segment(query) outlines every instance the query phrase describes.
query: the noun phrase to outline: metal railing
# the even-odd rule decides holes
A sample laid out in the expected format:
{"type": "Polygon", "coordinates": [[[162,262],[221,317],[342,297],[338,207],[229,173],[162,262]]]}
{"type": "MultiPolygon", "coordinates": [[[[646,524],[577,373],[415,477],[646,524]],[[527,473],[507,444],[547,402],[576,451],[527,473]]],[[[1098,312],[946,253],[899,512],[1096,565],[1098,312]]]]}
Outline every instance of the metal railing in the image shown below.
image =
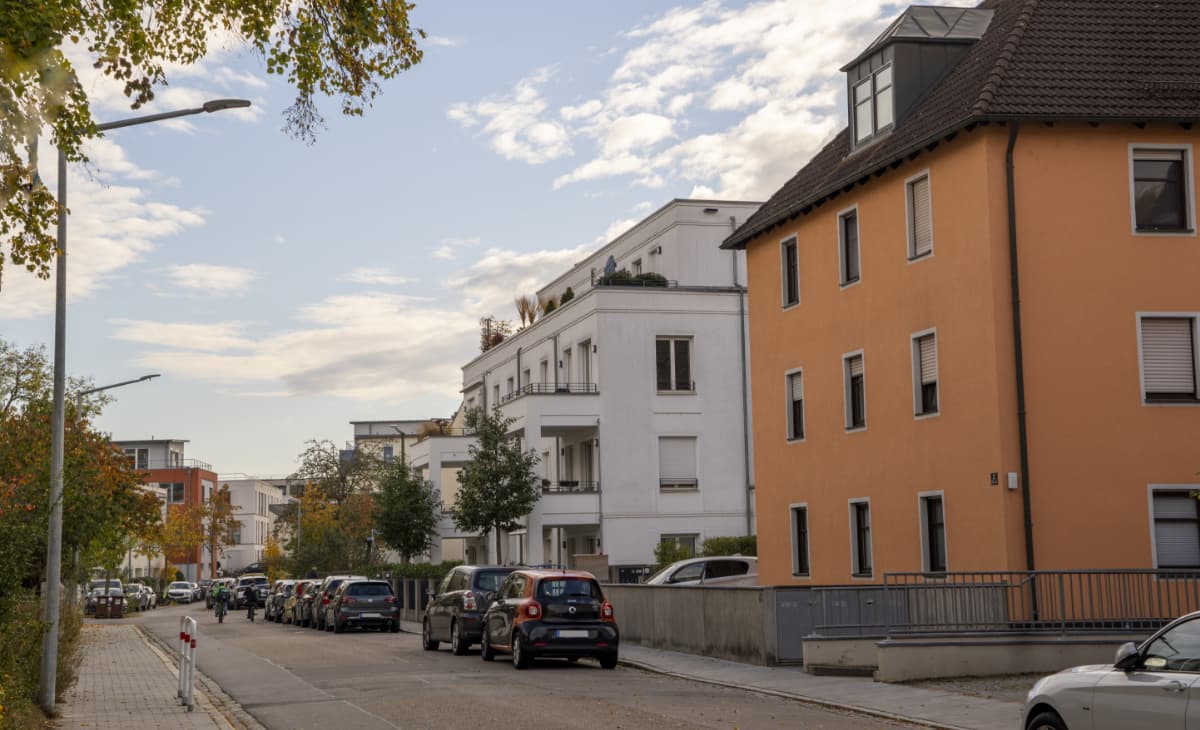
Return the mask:
{"type": "Polygon", "coordinates": [[[178,674],[178,697],[189,713],[194,710],[194,691],[196,667],[197,637],[198,626],[196,620],[188,615],[180,618],[180,651],[178,674]]]}
{"type": "Polygon", "coordinates": [[[596,383],[583,382],[581,383],[528,383],[513,391],[501,397],[501,404],[510,401],[525,395],[550,394],[598,394],[598,387],[596,383]]]}
{"type": "Polygon", "coordinates": [[[600,485],[598,481],[564,480],[553,481],[549,480],[543,480],[541,490],[543,494],[578,493],[595,493],[599,491],[600,485]]]}
{"type": "Polygon", "coordinates": [[[440,437],[447,436],[458,437],[472,435],[471,431],[464,427],[446,427],[426,432],[418,433],[417,438],[418,443],[432,437],[440,437]]]}
{"type": "Polygon", "coordinates": [[[614,280],[606,280],[602,277],[596,277],[593,282],[594,287],[624,287],[647,288],[678,288],[678,281],[674,280],[642,280],[631,278],[622,278],[614,280]]]}
{"type": "Polygon", "coordinates": [[[197,459],[180,459],[176,460],[150,459],[135,460],[132,455],[126,455],[130,460],[135,462],[135,469],[139,470],[158,469],[200,469],[212,471],[211,464],[197,459]]]}
{"type": "Polygon", "coordinates": [[[888,573],[880,585],[813,589],[814,632],[820,636],[973,633],[1090,633],[1151,631],[1188,612],[1200,610],[1200,570],[1131,570],[1015,571],[935,573],[888,573]]]}

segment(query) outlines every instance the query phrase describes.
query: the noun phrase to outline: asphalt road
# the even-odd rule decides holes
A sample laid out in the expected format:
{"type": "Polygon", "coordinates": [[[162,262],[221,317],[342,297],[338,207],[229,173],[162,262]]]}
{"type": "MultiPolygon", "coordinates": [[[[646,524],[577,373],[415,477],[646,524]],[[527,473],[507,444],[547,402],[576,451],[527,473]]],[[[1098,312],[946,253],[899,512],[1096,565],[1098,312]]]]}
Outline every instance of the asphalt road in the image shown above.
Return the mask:
{"type": "Polygon", "coordinates": [[[490,664],[480,660],[477,649],[466,657],[454,657],[444,645],[437,653],[422,650],[418,635],[354,631],[339,635],[266,622],[249,623],[243,611],[229,614],[221,625],[201,603],[164,607],[132,618],[172,645],[177,641],[180,616],[187,613],[199,621],[198,657],[200,669],[266,727],[283,729],[488,728],[618,729],[655,728],[807,728],[827,730],[907,727],[853,714],[838,713],[783,699],[657,675],[624,667],[606,671],[587,659],[574,665],[560,660],[542,660],[526,671],[515,671],[505,656],[490,664]]]}

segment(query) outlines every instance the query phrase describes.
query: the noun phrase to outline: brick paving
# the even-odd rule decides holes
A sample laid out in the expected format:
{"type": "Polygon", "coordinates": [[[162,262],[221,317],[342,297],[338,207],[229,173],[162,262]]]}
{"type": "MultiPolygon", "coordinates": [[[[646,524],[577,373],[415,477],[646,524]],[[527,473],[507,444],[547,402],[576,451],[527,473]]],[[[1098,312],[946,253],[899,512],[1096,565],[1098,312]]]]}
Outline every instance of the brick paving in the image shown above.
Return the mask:
{"type": "Polygon", "coordinates": [[[115,623],[89,623],[84,626],[78,680],[58,707],[60,715],[56,725],[63,730],[78,728],[101,729],[111,728],[124,730],[132,725],[139,728],[194,728],[227,730],[233,727],[196,686],[195,707],[191,713],[177,699],[177,668],[132,625],[115,623]]]}

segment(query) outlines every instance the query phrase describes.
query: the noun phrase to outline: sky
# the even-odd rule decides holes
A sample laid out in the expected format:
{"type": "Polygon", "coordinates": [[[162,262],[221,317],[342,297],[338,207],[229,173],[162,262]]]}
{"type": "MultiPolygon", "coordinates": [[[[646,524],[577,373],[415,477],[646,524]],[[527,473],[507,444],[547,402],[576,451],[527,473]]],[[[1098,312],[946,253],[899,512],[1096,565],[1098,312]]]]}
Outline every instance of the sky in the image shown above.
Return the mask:
{"type": "MultiPolygon", "coordinates": [[[[187,438],[186,456],[210,463],[221,475],[288,475],[308,439],[352,440],[350,421],[448,417],[460,404],[461,366],[478,354],[478,318],[489,315],[516,320],[513,297],[531,292],[675,197],[765,200],[846,123],[844,79],[837,69],[864,48],[906,5],[878,0],[658,1],[589,3],[442,0],[419,3],[410,17],[426,34],[423,63],[382,85],[382,94],[362,118],[343,118],[334,99],[321,102],[328,126],[311,146],[282,133],[282,112],[294,98],[288,85],[235,42],[218,43],[198,65],[171,69],[153,104],[132,113],[118,85],[94,72],[83,51],[68,49],[100,122],[198,105],[208,98],[250,98],[253,107],[116,130],[87,147],[91,163],[69,171],[67,371],[106,384],[158,372],[161,378],[119,389],[96,425],[115,439],[187,438]]],[[[7,266],[0,291],[0,337],[21,346],[53,344],[53,284],[7,266]]],[[[54,186],[53,155],[43,154],[42,179],[54,186]]]]}

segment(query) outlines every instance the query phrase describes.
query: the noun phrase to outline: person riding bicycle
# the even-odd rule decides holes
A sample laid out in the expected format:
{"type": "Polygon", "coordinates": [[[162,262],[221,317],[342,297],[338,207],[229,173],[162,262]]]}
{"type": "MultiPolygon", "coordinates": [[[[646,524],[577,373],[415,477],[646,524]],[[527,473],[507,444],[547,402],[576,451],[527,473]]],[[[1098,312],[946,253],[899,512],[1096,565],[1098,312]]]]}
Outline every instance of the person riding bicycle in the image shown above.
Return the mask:
{"type": "Polygon", "coordinates": [[[218,583],[214,589],[213,596],[213,602],[216,616],[220,619],[227,612],[229,596],[229,591],[227,586],[223,583],[218,583]]]}
{"type": "Polygon", "coordinates": [[[245,602],[247,607],[247,618],[253,623],[255,616],[255,609],[257,605],[258,599],[256,587],[252,584],[244,589],[245,602]]]}

